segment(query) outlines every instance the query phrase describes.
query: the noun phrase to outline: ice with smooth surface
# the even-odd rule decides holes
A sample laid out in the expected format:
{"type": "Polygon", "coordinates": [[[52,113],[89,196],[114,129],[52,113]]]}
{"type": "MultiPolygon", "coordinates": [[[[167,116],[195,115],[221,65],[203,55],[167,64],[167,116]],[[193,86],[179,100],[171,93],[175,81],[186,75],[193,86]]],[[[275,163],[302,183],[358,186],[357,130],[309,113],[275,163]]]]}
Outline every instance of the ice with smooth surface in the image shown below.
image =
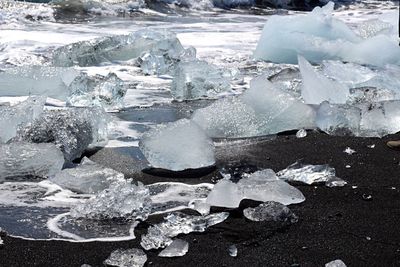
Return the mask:
{"type": "Polygon", "coordinates": [[[164,125],[160,125],[144,134],[139,144],[141,150],[146,158],[153,167],[166,169],[175,171],[179,171],[187,169],[193,169],[211,166],[215,163],[214,148],[213,142],[197,124],[187,119],[183,119],[178,121],[164,125]]]}
{"type": "Polygon", "coordinates": [[[64,158],[62,153],[54,144],[36,144],[21,142],[13,142],[9,144],[0,144],[0,182],[15,178],[21,179],[32,178],[46,178],[55,174],[62,169],[64,162],[64,158]]]}
{"type": "Polygon", "coordinates": [[[325,267],[346,267],[346,265],[342,260],[338,259],[339,260],[335,260],[325,264],[325,267]]]}
{"type": "Polygon", "coordinates": [[[104,167],[89,160],[90,159],[85,158],[81,164],[73,168],[64,169],[60,172],[56,173],[54,176],[49,178],[52,182],[62,187],[63,188],[68,189],[74,192],[88,194],[95,194],[107,188],[114,182],[119,181],[123,181],[124,175],[121,173],[109,168],[104,167]]]}
{"type": "Polygon", "coordinates": [[[170,245],[161,251],[158,255],[160,257],[179,257],[183,256],[187,253],[189,248],[189,244],[187,241],[180,239],[175,239],[170,245]]]}
{"type": "Polygon", "coordinates": [[[172,50],[177,51],[182,51],[183,47],[177,38],[175,34],[167,31],[142,30],[126,35],[119,35],[103,37],[87,41],[82,41],[63,46],[54,50],[53,55],[53,65],[65,67],[76,65],[81,66],[92,66],[97,65],[103,62],[116,61],[123,61],[139,57],[142,53],[156,50],[163,51],[168,51],[172,50]]]}
{"type": "Polygon", "coordinates": [[[268,201],[275,201],[286,205],[304,202],[305,198],[304,195],[296,188],[283,181],[278,179],[274,171],[270,169],[266,169],[250,174],[246,174],[238,183],[234,183],[227,179],[220,180],[214,187],[207,199],[207,203],[212,206],[217,206],[221,207],[234,208],[238,207],[242,199],[248,199],[265,202],[268,201]]]}
{"type": "Polygon", "coordinates": [[[312,165],[304,164],[297,162],[289,166],[285,169],[278,172],[277,174],[278,178],[287,181],[295,182],[299,182],[310,185],[316,183],[326,182],[331,178],[336,176],[335,169],[326,164],[324,165],[312,165]]]}
{"type": "Polygon", "coordinates": [[[315,71],[312,65],[303,57],[299,55],[298,59],[299,67],[301,72],[302,80],[302,97],[307,104],[319,104],[325,101],[332,103],[342,104],[346,102],[349,95],[349,88],[341,83],[330,80],[326,77],[319,73],[315,71]]]}
{"type": "Polygon", "coordinates": [[[29,97],[28,99],[20,103],[13,106],[5,105],[0,105],[0,142],[6,142],[15,137],[17,134],[18,129],[29,125],[36,119],[40,117],[43,111],[44,106],[46,99],[45,97],[29,97]]]}
{"type": "Polygon", "coordinates": [[[83,203],[77,205],[72,208],[70,213],[72,217],[79,218],[83,218],[95,220],[119,219],[130,220],[134,220],[138,219],[142,220],[146,220],[151,211],[151,203],[149,191],[144,185],[139,182],[138,185],[133,184],[131,180],[123,180],[111,184],[110,187],[100,192],[92,198],[83,203]]]}
{"type": "Polygon", "coordinates": [[[254,208],[247,208],[243,210],[243,213],[246,218],[252,221],[270,221],[290,223],[295,223],[298,221],[298,217],[286,206],[278,202],[270,201],[261,204],[254,208]]]}
{"type": "Polygon", "coordinates": [[[32,124],[19,130],[17,140],[27,141],[35,143],[53,143],[57,145],[64,154],[66,161],[71,161],[81,156],[81,155],[89,146],[107,141],[108,121],[108,115],[100,108],[95,107],[91,108],[70,108],[63,110],[48,110],[42,114],[40,118],[35,120],[32,124]]]}
{"type": "Polygon", "coordinates": [[[216,67],[204,61],[195,60],[193,61],[182,62],[177,65],[171,87],[171,93],[174,99],[181,100],[197,99],[207,97],[215,97],[221,92],[230,90],[231,87],[228,79],[224,77],[223,72],[216,67]]]}
{"type": "Polygon", "coordinates": [[[104,261],[104,264],[108,266],[127,267],[140,267],[144,266],[147,260],[147,256],[144,252],[143,250],[134,248],[132,249],[128,249],[124,250],[122,249],[118,249],[112,252],[110,256],[104,261]]]}
{"type": "Polygon", "coordinates": [[[146,250],[154,249],[163,248],[169,245],[173,242],[172,238],[180,234],[187,234],[193,232],[203,232],[209,227],[222,222],[229,217],[229,213],[226,212],[210,214],[205,216],[197,216],[187,215],[183,213],[179,212],[175,212],[170,214],[165,217],[163,222],[152,226],[148,228],[147,234],[142,235],[141,242],[141,246],[146,250]]]}
{"type": "Polygon", "coordinates": [[[307,136],[307,131],[304,129],[300,129],[300,130],[296,132],[296,137],[299,138],[303,138],[307,136]]]}
{"type": "Polygon", "coordinates": [[[237,245],[230,245],[228,248],[228,252],[231,257],[237,257],[238,250],[236,246],[237,245]]]}

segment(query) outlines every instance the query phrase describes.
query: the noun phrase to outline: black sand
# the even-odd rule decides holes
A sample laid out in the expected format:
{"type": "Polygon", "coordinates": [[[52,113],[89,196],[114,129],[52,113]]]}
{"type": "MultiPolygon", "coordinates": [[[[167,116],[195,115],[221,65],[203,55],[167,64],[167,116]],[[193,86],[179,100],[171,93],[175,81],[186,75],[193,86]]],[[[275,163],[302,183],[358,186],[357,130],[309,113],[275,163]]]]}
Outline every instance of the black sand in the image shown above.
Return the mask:
{"type": "MultiPolygon", "coordinates": [[[[385,145],[387,140],[400,139],[399,135],[382,139],[370,138],[333,137],[319,133],[310,133],[306,138],[297,139],[292,135],[280,136],[274,141],[260,141],[254,144],[229,146],[218,150],[218,167],[235,166],[258,168],[271,168],[277,171],[302,158],[304,163],[317,164],[327,163],[336,168],[337,176],[348,181],[348,185],[342,188],[327,188],[323,186],[297,186],[307,198],[304,203],[290,207],[299,217],[299,223],[290,226],[246,221],[239,210],[231,211],[231,215],[225,222],[210,228],[204,233],[179,236],[190,243],[189,252],[183,257],[171,259],[157,257],[158,251],[147,252],[148,258],[147,266],[322,266],[332,260],[341,259],[349,266],[400,266],[400,164],[400,151],[389,150],[385,145]],[[231,258],[226,250],[233,243],[238,247],[238,258],[231,258]],[[349,155],[342,151],[347,147],[357,150],[357,154],[349,155]],[[369,148],[374,143],[376,148],[369,148]],[[369,194],[373,198],[368,200],[369,194]]],[[[119,248],[139,248],[140,235],[146,231],[147,223],[142,223],[138,228],[136,240],[125,242],[103,243],[76,243],[56,241],[30,241],[3,236],[4,245],[0,250],[0,266],[80,266],[84,263],[99,267],[112,251],[119,248]]],[[[103,150],[92,156],[94,160],[115,167],[119,166],[129,176],[138,176],[138,172],[131,164],[136,161],[111,151],[103,150]],[[126,160],[117,162],[122,157],[126,160]]],[[[181,179],[193,183],[205,182],[217,177],[217,172],[202,178],[181,179]]],[[[138,180],[142,180],[146,183],[168,179],[155,177],[145,174],[140,174],[138,180]]],[[[150,218],[148,223],[157,222],[161,217],[150,218]]],[[[241,206],[257,204],[246,200],[241,206]]]]}

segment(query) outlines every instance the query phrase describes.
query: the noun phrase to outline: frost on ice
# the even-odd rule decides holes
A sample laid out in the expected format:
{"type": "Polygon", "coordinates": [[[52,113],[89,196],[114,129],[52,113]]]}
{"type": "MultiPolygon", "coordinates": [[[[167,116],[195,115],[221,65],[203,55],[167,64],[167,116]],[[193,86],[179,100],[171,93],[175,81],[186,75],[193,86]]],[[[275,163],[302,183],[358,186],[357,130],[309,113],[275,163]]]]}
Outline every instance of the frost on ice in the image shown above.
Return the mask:
{"type": "Polygon", "coordinates": [[[83,203],[77,205],[72,208],[70,213],[72,217],[79,218],[83,218],[95,220],[107,220],[111,219],[134,220],[138,219],[142,220],[146,220],[151,211],[151,202],[149,196],[149,190],[144,185],[139,182],[138,185],[132,184],[132,180],[124,180],[112,183],[110,187],[98,193],[97,195],[83,203]]]}
{"type": "Polygon", "coordinates": [[[179,171],[187,169],[193,169],[211,166],[215,163],[214,146],[212,141],[198,125],[187,119],[183,119],[178,121],[164,125],[157,126],[157,127],[144,134],[139,145],[141,150],[146,158],[153,167],[166,169],[175,171],[179,171]]]}
{"type": "Polygon", "coordinates": [[[189,246],[188,242],[184,240],[180,239],[175,239],[170,245],[161,251],[158,255],[160,257],[178,257],[183,256],[188,252],[189,246]]]}
{"type": "Polygon", "coordinates": [[[305,198],[299,190],[285,182],[278,179],[275,173],[270,168],[250,174],[245,174],[243,178],[238,183],[234,183],[227,179],[220,180],[214,187],[207,199],[207,203],[213,206],[236,208],[238,207],[242,199],[248,199],[265,202],[268,201],[275,201],[286,205],[304,202],[305,198]]]}
{"type": "Polygon", "coordinates": [[[130,267],[143,267],[147,260],[147,256],[144,252],[143,250],[134,248],[132,249],[128,249],[124,250],[122,249],[118,249],[112,252],[110,256],[103,263],[107,266],[130,267]]]}
{"type": "Polygon", "coordinates": [[[288,223],[295,223],[298,221],[298,217],[287,207],[279,202],[270,201],[261,204],[254,208],[247,208],[243,210],[243,213],[246,218],[252,221],[272,221],[288,223]]]}
{"type": "Polygon", "coordinates": [[[64,157],[60,150],[54,144],[36,144],[21,142],[15,142],[8,144],[0,144],[0,182],[10,179],[19,178],[17,179],[35,178],[39,177],[42,178],[46,178],[55,174],[62,169],[64,162],[64,157]]]}
{"type": "Polygon", "coordinates": [[[163,248],[169,245],[173,242],[172,238],[180,234],[187,234],[193,232],[203,232],[209,227],[222,222],[229,217],[229,213],[225,212],[212,214],[204,216],[196,216],[188,215],[179,212],[175,212],[170,214],[165,217],[163,222],[152,226],[148,228],[147,234],[142,235],[141,241],[141,245],[144,249],[148,250],[153,249],[163,248]]]}

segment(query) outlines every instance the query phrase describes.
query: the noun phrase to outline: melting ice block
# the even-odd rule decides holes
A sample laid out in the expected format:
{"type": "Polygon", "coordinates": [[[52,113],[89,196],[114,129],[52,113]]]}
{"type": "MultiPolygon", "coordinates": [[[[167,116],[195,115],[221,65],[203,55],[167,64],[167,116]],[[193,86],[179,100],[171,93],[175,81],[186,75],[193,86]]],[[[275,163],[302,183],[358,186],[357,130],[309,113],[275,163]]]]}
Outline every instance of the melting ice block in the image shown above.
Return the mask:
{"type": "Polygon", "coordinates": [[[153,167],[166,169],[176,171],[206,167],[213,165],[215,162],[213,142],[197,124],[187,119],[183,119],[175,122],[164,125],[161,125],[144,134],[139,144],[141,150],[146,158],[153,167]]]}
{"type": "Polygon", "coordinates": [[[62,170],[62,171],[57,173],[54,177],[50,177],[50,180],[63,188],[68,189],[75,192],[87,194],[94,194],[106,189],[114,182],[120,181],[124,181],[124,175],[112,169],[106,168],[93,162],[86,158],[85,158],[81,164],[76,167],[62,170]]]}
{"type": "Polygon", "coordinates": [[[148,250],[153,249],[163,248],[167,246],[173,242],[172,238],[182,233],[187,234],[193,232],[203,232],[209,227],[217,224],[222,222],[229,217],[229,213],[225,212],[220,213],[216,213],[204,216],[197,216],[187,215],[183,213],[177,212],[169,214],[165,217],[163,222],[149,227],[146,235],[142,235],[141,240],[141,245],[144,249],[148,250]]]}
{"type": "Polygon", "coordinates": [[[64,67],[76,65],[83,66],[90,66],[97,65],[103,62],[112,61],[123,61],[139,57],[142,53],[152,51],[161,51],[165,52],[174,51],[177,53],[184,50],[182,46],[175,34],[167,31],[142,30],[126,35],[118,35],[98,38],[93,40],[74,43],[58,48],[53,53],[53,64],[56,66],[62,66],[64,67]]]}
{"type": "Polygon", "coordinates": [[[63,156],[60,150],[53,144],[35,144],[20,142],[14,142],[9,144],[0,144],[0,182],[13,178],[30,178],[35,177],[46,178],[55,174],[62,169],[64,162],[63,156]]]}
{"type": "Polygon", "coordinates": [[[247,208],[243,210],[243,213],[246,218],[252,221],[273,221],[280,222],[295,223],[298,221],[298,217],[286,206],[280,203],[272,201],[270,201],[261,204],[254,208],[247,208]]]}
{"type": "Polygon", "coordinates": [[[189,61],[179,63],[176,68],[174,77],[171,88],[171,92],[174,99],[182,100],[195,99],[206,97],[214,97],[222,92],[230,89],[230,84],[227,78],[223,76],[222,71],[204,61],[189,61]]]}
{"type": "Polygon", "coordinates": [[[143,250],[134,248],[133,249],[129,249],[125,250],[122,249],[118,249],[112,252],[110,256],[104,261],[104,264],[108,266],[129,267],[143,267],[145,264],[147,260],[147,256],[144,252],[143,250]]]}
{"type": "Polygon", "coordinates": [[[225,179],[220,180],[214,187],[207,199],[207,203],[212,206],[216,206],[232,208],[237,208],[239,205],[242,199],[248,199],[265,202],[268,201],[275,201],[286,205],[304,202],[305,199],[303,195],[299,190],[283,181],[278,179],[275,173],[269,169],[258,171],[249,175],[245,175],[237,184],[225,179]]]}
{"type": "Polygon", "coordinates": [[[160,257],[178,257],[183,256],[188,252],[189,246],[188,242],[181,239],[175,239],[168,247],[161,251],[158,255],[160,257]]]}
{"type": "Polygon", "coordinates": [[[128,220],[136,220],[134,219],[146,220],[151,211],[151,202],[149,196],[149,190],[142,184],[134,185],[131,180],[124,180],[112,183],[110,187],[102,191],[92,198],[83,203],[73,207],[70,212],[71,216],[77,218],[83,218],[95,220],[121,219],[128,220]]]}

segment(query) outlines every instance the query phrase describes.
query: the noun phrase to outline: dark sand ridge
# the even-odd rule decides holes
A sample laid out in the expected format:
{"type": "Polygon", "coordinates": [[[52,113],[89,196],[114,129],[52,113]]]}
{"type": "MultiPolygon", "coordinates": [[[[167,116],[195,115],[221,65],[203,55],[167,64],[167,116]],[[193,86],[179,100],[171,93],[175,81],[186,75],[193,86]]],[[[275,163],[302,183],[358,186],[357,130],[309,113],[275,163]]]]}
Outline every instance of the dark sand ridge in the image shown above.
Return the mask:
{"type": "MultiPolygon", "coordinates": [[[[218,167],[232,165],[259,168],[271,168],[276,171],[282,169],[302,158],[304,163],[317,164],[328,164],[336,168],[337,176],[348,181],[348,185],[342,188],[328,188],[324,186],[297,186],[306,197],[305,203],[289,206],[299,217],[299,222],[288,227],[274,223],[251,222],[244,219],[240,209],[233,211],[226,221],[210,228],[206,232],[178,236],[189,242],[189,252],[183,257],[170,259],[157,257],[158,251],[146,252],[148,259],[147,266],[321,266],[332,260],[341,259],[349,266],[400,266],[400,164],[400,152],[388,149],[385,144],[387,140],[400,139],[400,135],[389,136],[382,139],[371,138],[334,137],[314,132],[302,139],[298,139],[293,135],[282,135],[272,141],[261,141],[241,146],[230,146],[217,149],[218,167]],[[236,244],[238,251],[238,258],[229,257],[227,249],[232,244],[236,244]],[[350,156],[342,151],[348,146],[358,152],[350,156]],[[366,200],[366,195],[372,195],[372,200],[366,200]],[[374,143],[376,148],[369,148],[374,143]]],[[[107,243],[103,242],[77,243],[54,241],[30,241],[8,237],[3,237],[5,245],[0,250],[0,266],[79,266],[85,263],[95,266],[100,266],[113,250],[120,248],[140,248],[140,235],[146,232],[148,224],[160,221],[163,216],[154,216],[146,222],[139,225],[136,232],[137,239],[132,241],[107,243]]],[[[103,149],[90,158],[105,165],[114,167],[132,176],[138,173],[134,168],[135,160],[130,157],[109,149],[103,149]]],[[[206,182],[218,177],[217,172],[202,178],[179,179],[191,183],[206,182]]],[[[143,174],[137,179],[149,183],[161,180],[180,180],[155,177],[143,174]]],[[[258,204],[251,201],[243,201],[241,207],[258,204]]]]}

